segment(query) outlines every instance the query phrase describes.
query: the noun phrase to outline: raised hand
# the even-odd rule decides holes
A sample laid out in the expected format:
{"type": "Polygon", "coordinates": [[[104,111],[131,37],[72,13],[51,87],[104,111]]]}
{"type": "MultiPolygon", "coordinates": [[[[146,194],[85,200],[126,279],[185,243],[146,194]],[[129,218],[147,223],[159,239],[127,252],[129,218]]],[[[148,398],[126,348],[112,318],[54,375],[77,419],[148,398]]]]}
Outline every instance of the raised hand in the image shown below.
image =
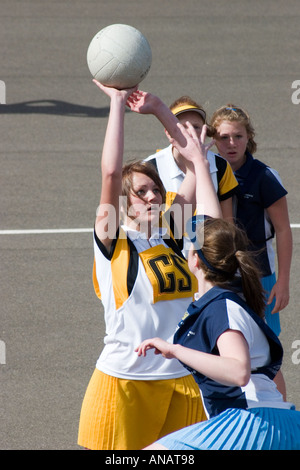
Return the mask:
{"type": "Polygon", "coordinates": [[[93,79],[93,81],[96,85],[99,88],[108,96],[111,98],[115,96],[119,96],[126,100],[128,99],[128,95],[129,97],[137,88],[136,86],[132,88],[126,89],[118,89],[111,87],[106,86],[101,83],[95,79],[93,79]]]}
{"type": "Polygon", "coordinates": [[[215,144],[213,140],[208,143],[205,143],[207,132],[207,126],[205,125],[203,126],[200,138],[198,138],[196,131],[192,125],[188,122],[186,122],[186,126],[180,123],[176,124],[182,135],[186,138],[180,142],[171,137],[168,138],[170,142],[179,152],[186,160],[193,162],[197,158],[201,157],[206,159],[207,153],[210,148],[215,144]],[[181,142],[185,142],[184,146],[181,142]]]}
{"type": "Polygon", "coordinates": [[[163,105],[162,101],[156,96],[148,92],[145,92],[141,90],[135,90],[128,98],[126,105],[133,111],[140,114],[157,114],[157,109],[160,105],[164,106],[163,105]]]}

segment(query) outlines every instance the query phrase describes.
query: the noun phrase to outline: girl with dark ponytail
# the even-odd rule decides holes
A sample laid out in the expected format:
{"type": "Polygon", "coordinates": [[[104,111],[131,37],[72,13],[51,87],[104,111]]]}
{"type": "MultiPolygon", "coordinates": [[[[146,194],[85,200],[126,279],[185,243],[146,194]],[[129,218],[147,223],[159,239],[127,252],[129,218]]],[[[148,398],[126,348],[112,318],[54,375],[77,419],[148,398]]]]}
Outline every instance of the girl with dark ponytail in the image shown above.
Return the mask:
{"type": "Polygon", "coordinates": [[[216,268],[213,270],[208,267],[203,260],[199,260],[202,269],[206,279],[221,287],[227,287],[240,277],[243,294],[247,303],[258,316],[264,318],[265,297],[260,278],[260,272],[252,252],[248,252],[248,239],[244,231],[222,219],[206,218],[203,224],[198,223],[197,227],[198,239],[205,239],[202,248],[202,252],[205,258],[212,265],[216,268]],[[203,234],[199,233],[203,230],[203,234]]]}
{"type": "MultiPolygon", "coordinates": [[[[245,233],[231,223],[220,219],[206,211],[211,217],[197,215],[188,221],[186,231],[191,243],[188,258],[189,268],[198,281],[198,292],[178,326],[172,344],[159,338],[154,338],[143,341],[136,350],[139,356],[145,356],[150,348],[167,359],[177,359],[192,373],[200,389],[208,420],[187,427],[166,436],[146,449],[164,450],[300,450],[300,414],[291,403],[287,403],[277,388],[274,379],[281,367],[283,352],[279,338],[261,317],[264,311],[264,294],[260,281],[260,274],[256,267],[254,255],[247,252],[248,241],[245,233]]],[[[191,131],[189,136],[186,132],[187,150],[181,148],[181,153],[187,157],[191,139],[195,142],[195,137],[191,131]]],[[[198,208],[203,206],[203,199],[197,197],[198,208]]]]}

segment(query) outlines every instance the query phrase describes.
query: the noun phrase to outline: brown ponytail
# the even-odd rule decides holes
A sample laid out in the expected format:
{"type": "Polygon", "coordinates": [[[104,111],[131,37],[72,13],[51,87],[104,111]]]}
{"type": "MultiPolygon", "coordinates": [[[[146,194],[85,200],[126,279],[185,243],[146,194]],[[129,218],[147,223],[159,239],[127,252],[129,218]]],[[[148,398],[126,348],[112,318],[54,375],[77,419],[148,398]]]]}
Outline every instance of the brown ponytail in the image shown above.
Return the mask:
{"type": "Polygon", "coordinates": [[[215,269],[211,269],[199,258],[201,268],[204,273],[206,279],[214,284],[225,288],[229,286],[239,273],[241,277],[243,294],[247,303],[260,317],[264,317],[265,301],[264,291],[260,280],[261,275],[255,261],[254,254],[248,251],[248,239],[244,231],[243,231],[231,223],[222,219],[208,219],[202,224],[197,227],[197,237],[199,241],[203,235],[200,231],[204,230],[204,239],[202,250],[203,255],[210,265],[215,269]]]}

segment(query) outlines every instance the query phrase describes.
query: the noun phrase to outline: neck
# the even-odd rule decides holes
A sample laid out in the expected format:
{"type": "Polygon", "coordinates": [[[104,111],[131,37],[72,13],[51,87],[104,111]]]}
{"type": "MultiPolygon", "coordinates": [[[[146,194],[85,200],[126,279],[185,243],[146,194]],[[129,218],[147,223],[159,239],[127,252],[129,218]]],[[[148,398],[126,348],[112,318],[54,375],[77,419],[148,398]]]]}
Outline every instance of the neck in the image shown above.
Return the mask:
{"type": "Polygon", "coordinates": [[[124,217],[124,225],[125,225],[131,229],[134,230],[138,231],[142,233],[145,233],[148,240],[150,238],[152,233],[152,228],[153,230],[154,226],[152,226],[151,222],[137,223],[136,220],[131,219],[130,217],[126,217],[125,219],[124,217]]]}
{"type": "Polygon", "coordinates": [[[232,169],[234,172],[238,170],[243,166],[246,161],[247,157],[246,153],[245,153],[242,159],[242,160],[235,164],[231,164],[232,169]]]}
{"type": "Polygon", "coordinates": [[[211,282],[206,280],[203,275],[201,271],[195,276],[197,277],[198,285],[198,292],[200,296],[202,296],[211,289],[215,285],[211,282]]]}
{"type": "Polygon", "coordinates": [[[175,147],[172,147],[172,151],[173,157],[176,163],[180,169],[185,175],[186,173],[186,167],[184,159],[180,153],[179,153],[175,147]]]}

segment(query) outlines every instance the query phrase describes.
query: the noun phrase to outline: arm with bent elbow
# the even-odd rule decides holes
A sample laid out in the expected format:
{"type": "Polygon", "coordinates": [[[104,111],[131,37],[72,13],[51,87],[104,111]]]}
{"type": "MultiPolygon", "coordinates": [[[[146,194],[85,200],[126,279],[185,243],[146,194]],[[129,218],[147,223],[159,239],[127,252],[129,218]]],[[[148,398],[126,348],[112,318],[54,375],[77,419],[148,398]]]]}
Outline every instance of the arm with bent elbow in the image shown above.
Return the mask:
{"type": "Polygon", "coordinates": [[[175,358],[194,370],[195,370],[219,383],[230,386],[244,386],[249,382],[251,371],[250,358],[248,345],[243,335],[239,331],[233,330],[227,330],[217,339],[217,345],[220,355],[215,355],[188,348],[178,344],[171,344],[159,338],[155,338],[144,341],[136,350],[139,356],[145,356],[148,349],[154,349],[156,354],[162,354],[165,358],[170,359],[175,358]]]}

